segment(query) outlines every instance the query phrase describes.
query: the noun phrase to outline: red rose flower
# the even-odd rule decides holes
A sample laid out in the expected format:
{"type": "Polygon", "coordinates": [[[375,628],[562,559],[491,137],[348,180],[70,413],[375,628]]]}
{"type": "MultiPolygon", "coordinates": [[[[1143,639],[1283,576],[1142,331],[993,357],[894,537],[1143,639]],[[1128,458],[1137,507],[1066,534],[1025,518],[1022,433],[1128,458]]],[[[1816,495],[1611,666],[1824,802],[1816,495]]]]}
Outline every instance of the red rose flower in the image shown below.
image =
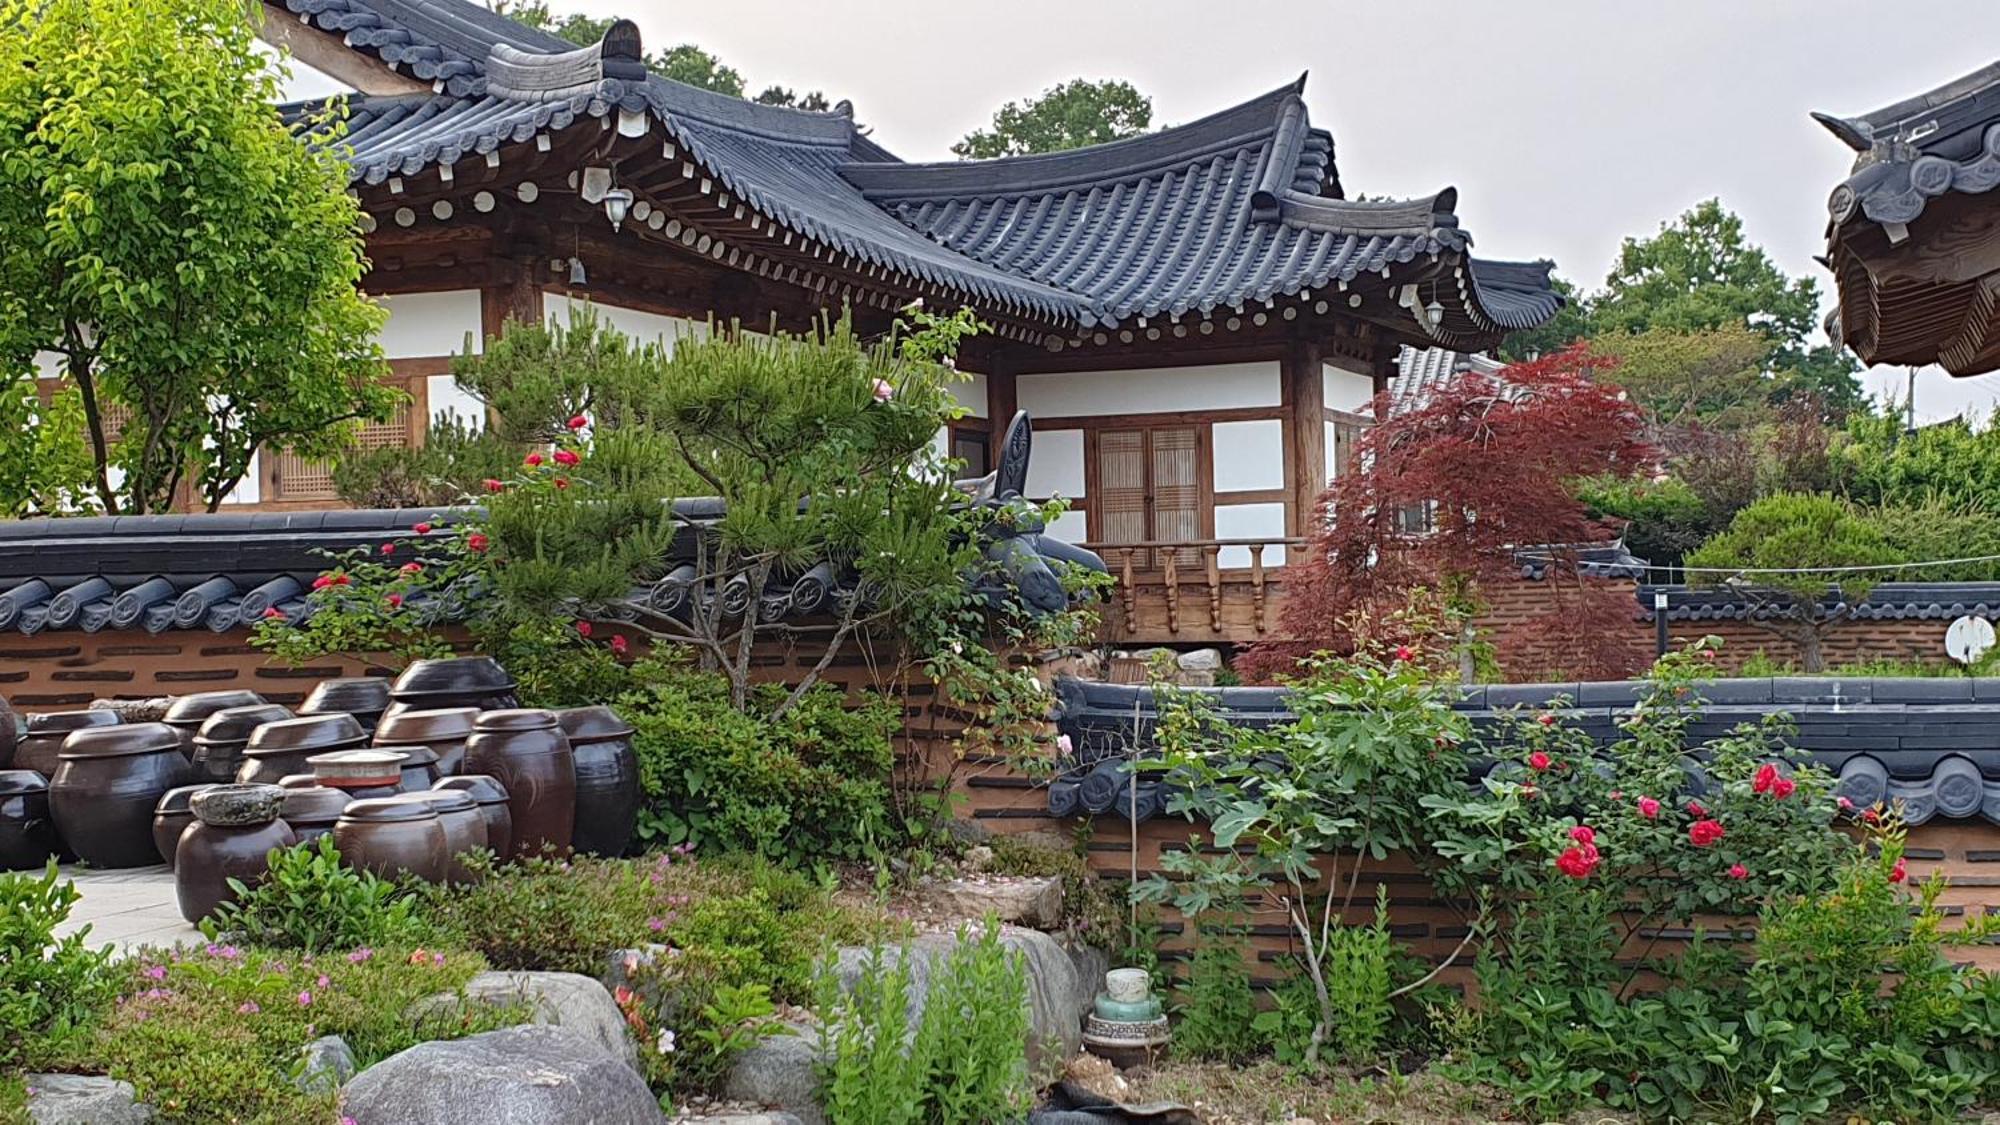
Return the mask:
{"type": "Polygon", "coordinates": [[[489,538],[483,533],[474,532],[466,535],[465,544],[468,549],[477,553],[487,551],[489,544],[489,538]]]}
{"type": "Polygon", "coordinates": [[[1854,807],[1853,802],[1848,798],[1844,796],[1837,797],[1837,807],[1844,812],[1851,812],[1854,807]]]}
{"type": "Polygon", "coordinates": [[[574,627],[579,636],[587,638],[591,636],[593,631],[593,626],[589,621],[579,620],[574,623],[574,627]]]}
{"type": "Polygon", "coordinates": [[[315,578],[312,584],[312,589],[316,590],[323,590],[333,585],[333,580],[331,576],[326,574],[321,574],[315,578]]]}
{"type": "Polygon", "coordinates": [[[588,418],[580,414],[571,417],[567,422],[568,428],[573,431],[585,428],[589,423],[588,418]]]}
{"type": "Polygon", "coordinates": [[[421,565],[415,562],[410,562],[405,564],[399,569],[400,573],[407,575],[415,575],[421,573],[423,569],[421,565]]]}
{"type": "Polygon", "coordinates": [[[1531,768],[1537,771],[1545,771],[1550,767],[1552,760],[1546,752],[1536,751],[1529,755],[1527,762],[1531,768]]]}
{"type": "Polygon", "coordinates": [[[1889,874],[1889,882],[1894,883],[1901,883],[1905,881],[1908,875],[1906,861],[1903,857],[1898,856],[1893,865],[1889,874]]]}
{"type": "Polygon", "coordinates": [[[559,490],[566,490],[570,484],[568,478],[558,477],[553,479],[552,483],[555,488],[559,490]]]}
{"type": "Polygon", "coordinates": [[[565,449],[554,451],[553,459],[556,463],[566,466],[573,466],[580,462],[580,457],[572,451],[565,449]]]}
{"type": "Polygon", "coordinates": [[[1748,878],[1749,873],[1747,869],[1741,862],[1731,865],[1728,871],[1729,876],[1733,879],[1740,880],[1744,880],[1748,878]]]}
{"type": "Polygon", "coordinates": [[[482,482],[487,492],[497,494],[505,489],[505,484],[501,481],[494,478],[487,478],[482,482]]]}
{"type": "Polygon", "coordinates": [[[433,529],[433,525],[426,521],[416,523],[412,529],[415,534],[422,535],[430,533],[433,529]]]}
{"type": "Polygon", "coordinates": [[[380,553],[385,556],[392,555],[396,549],[395,543],[383,543],[380,549],[380,553]]]}
{"type": "Polygon", "coordinates": [[[386,602],[391,609],[399,608],[403,604],[403,599],[402,595],[395,593],[391,593],[386,596],[386,602]]]}
{"type": "Polygon", "coordinates": [[[1879,823],[1880,817],[1876,809],[1872,807],[1864,811],[1862,818],[1866,823],[1873,824],[1879,823]]]}
{"type": "Polygon", "coordinates": [[[265,608],[263,615],[264,619],[276,620],[280,620],[284,619],[284,614],[274,606],[265,608]]]}
{"type": "Polygon", "coordinates": [[[1594,845],[1595,839],[1594,830],[1587,826],[1579,825],[1569,829],[1568,837],[1576,843],[1584,845],[1594,845]]]}
{"type": "Polygon", "coordinates": [[[1788,777],[1779,777],[1774,783],[1772,791],[1774,798],[1782,800],[1789,797],[1796,790],[1796,784],[1794,780],[1788,777]]]}
{"type": "Polygon", "coordinates": [[[628,652],[629,644],[626,637],[622,635],[614,635],[609,642],[609,648],[615,655],[622,656],[628,652]]]}
{"type": "Polygon", "coordinates": [[[1656,799],[1646,796],[1641,796],[1637,802],[1637,807],[1642,816],[1652,819],[1657,817],[1662,804],[1656,799]]]}
{"type": "Polygon", "coordinates": [[[1776,766],[1770,763],[1766,763],[1757,770],[1753,780],[1752,791],[1758,794],[1762,794],[1770,791],[1778,778],[1778,772],[1776,766]]]}
{"type": "Polygon", "coordinates": [[[1688,834],[1691,843],[1697,847],[1709,847],[1724,837],[1725,833],[1724,827],[1717,821],[1710,819],[1703,819],[1697,821],[1690,826],[1688,834]]]}
{"type": "Polygon", "coordinates": [[[539,467],[543,462],[543,456],[538,452],[531,452],[525,457],[524,462],[528,467],[539,467]]]}
{"type": "Polygon", "coordinates": [[[1537,722],[1546,727],[1553,726],[1556,722],[1556,717],[1550,713],[1543,713],[1537,717],[1537,722]]]}
{"type": "Polygon", "coordinates": [[[1412,648],[1407,645],[1399,645],[1394,652],[1394,657],[1397,662],[1406,662],[1412,660],[1415,654],[1412,648]]]}
{"type": "Polygon", "coordinates": [[[1706,809],[1697,801],[1690,800],[1686,806],[1686,811],[1692,816],[1699,818],[1706,818],[1708,814],[1706,809]]]}
{"type": "Polygon", "coordinates": [[[1569,877],[1576,879],[1588,878],[1599,864],[1601,858],[1596,848],[1587,844],[1571,847],[1562,852],[1556,862],[1557,869],[1569,877]]]}

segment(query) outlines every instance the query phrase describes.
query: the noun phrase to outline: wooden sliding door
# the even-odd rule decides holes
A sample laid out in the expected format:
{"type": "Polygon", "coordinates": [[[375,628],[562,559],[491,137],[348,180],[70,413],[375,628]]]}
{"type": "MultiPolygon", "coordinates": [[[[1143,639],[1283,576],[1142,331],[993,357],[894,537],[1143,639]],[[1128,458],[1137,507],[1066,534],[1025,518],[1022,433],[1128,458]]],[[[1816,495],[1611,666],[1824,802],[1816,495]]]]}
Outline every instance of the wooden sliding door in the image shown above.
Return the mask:
{"type": "MultiPolygon", "coordinates": [[[[1190,541],[1202,538],[1209,475],[1206,471],[1207,428],[1198,424],[1174,424],[1131,428],[1099,428],[1092,431],[1088,459],[1094,479],[1088,487],[1091,539],[1102,544],[1190,541]]],[[[1149,569],[1163,566],[1165,552],[1148,550],[1135,556],[1135,564],[1149,569]]],[[[1198,551],[1187,549],[1173,553],[1178,567],[1198,566],[1198,551]]]]}

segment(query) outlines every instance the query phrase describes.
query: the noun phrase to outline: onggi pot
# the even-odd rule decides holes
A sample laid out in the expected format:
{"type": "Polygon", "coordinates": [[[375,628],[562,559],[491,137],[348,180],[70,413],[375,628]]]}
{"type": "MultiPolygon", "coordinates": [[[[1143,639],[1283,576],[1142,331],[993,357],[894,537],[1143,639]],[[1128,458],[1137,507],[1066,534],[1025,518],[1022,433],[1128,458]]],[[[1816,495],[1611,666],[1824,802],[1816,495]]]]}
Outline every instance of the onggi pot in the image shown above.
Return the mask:
{"type": "Polygon", "coordinates": [[[0,870],[41,868],[59,850],[59,844],[50,809],[47,780],[40,774],[29,770],[0,770],[0,870]]]}
{"type": "Polygon", "coordinates": [[[312,756],[307,761],[319,785],[343,790],[356,799],[389,796],[400,792],[402,755],[394,751],[378,749],[356,749],[331,752],[312,756]]]}
{"type": "Polygon", "coordinates": [[[67,737],[59,756],[61,762],[50,784],[50,801],[58,830],[67,846],[83,861],[100,868],[138,867],[160,862],[152,832],[153,811],[164,794],[188,781],[193,770],[182,753],[179,733],[163,723],[139,723],[79,730],[67,737]]]}
{"type": "Polygon", "coordinates": [[[620,856],[630,847],[642,798],[638,769],[632,742],[633,727],[607,706],[590,706],[557,712],[558,720],[571,745],[576,779],[576,813],[572,844],[575,850],[607,857],[620,856]]]}
{"type": "Polygon", "coordinates": [[[8,704],[4,698],[0,698],[0,770],[13,769],[13,757],[21,736],[20,717],[8,704]]]}
{"type": "Polygon", "coordinates": [[[411,663],[396,678],[391,688],[392,704],[390,711],[398,714],[413,710],[466,707],[483,710],[516,707],[514,680],[497,661],[484,655],[453,658],[417,660],[411,663]]]}
{"type": "Polygon", "coordinates": [[[450,857],[448,836],[435,808],[429,802],[408,800],[405,796],[355,800],[344,809],[334,827],[333,838],[344,860],[351,866],[387,878],[400,878],[407,874],[433,882],[442,881],[448,872],[450,857]]]}
{"type": "Polygon", "coordinates": [[[575,823],[576,779],[572,751],[554,714],[546,710],[506,709],[483,712],[475,722],[475,730],[467,743],[465,770],[492,775],[508,792],[512,831],[509,855],[516,858],[536,855],[549,847],[562,852],[570,847],[575,823]]]}
{"type": "Polygon", "coordinates": [[[265,723],[292,718],[293,712],[278,704],[258,704],[224,709],[213,713],[201,724],[193,738],[192,760],[198,775],[207,780],[220,783],[232,781],[240,766],[242,755],[254,730],[265,723]]]}
{"type": "Polygon", "coordinates": [[[156,850],[169,869],[174,866],[177,847],[181,832],[195,820],[191,805],[191,798],[200,791],[213,787],[213,783],[198,783],[170,789],[155,806],[152,823],[152,832],[156,850]]]}
{"type": "Polygon", "coordinates": [[[236,779],[240,783],[276,783],[288,775],[308,772],[307,759],[315,755],[332,751],[359,748],[367,742],[367,733],[351,715],[328,714],[293,718],[262,724],[253,731],[246,745],[236,779]]]}
{"type": "Polygon", "coordinates": [[[268,852],[297,843],[293,830],[279,817],[284,793],[274,785],[213,785],[194,795],[192,804],[195,820],[179,838],[174,866],[176,891],[181,914],[188,922],[198,922],[220,905],[236,898],[228,880],[235,879],[251,887],[268,871],[268,852]]]}
{"type": "Polygon", "coordinates": [[[510,856],[513,831],[508,795],[504,787],[492,776],[481,774],[462,774],[439,780],[433,788],[439,791],[461,791],[473,799],[485,823],[487,847],[502,861],[510,856]]]}
{"type": "Polygon", "coordinates": [[[399,790],[403,792],[427,791],[440,777],[437,752],[425,744],[386,744],[378,741],[375,745],[376,749],[396,753],[400,759],[399,767],[400,773],[399,790]]]}
{"type": "Polygon", "coordinates": [[[457,790],[425,790],[400,794],[391,799],[428,804],[436,813],[445,833],[448,858],[444,881],[459,885],[470,884],[477,877],[465,865],[463,855],[488,847],[486,823],[475,800],[467,793],[457,790]]]}
{"type": "Polygon", "coordinates": [[[338,789],[309,784],[282,787],[281,817],[291,827],[299,843],[309,843],[331,833],[341,813],[353,799],[346,793],[338,789]]]}
{"type": "Polygon", "coordinates": [[[237,689],[196,693],[176,698],[168,707],[161,721],[174,728],[182,737],[184,749],[191,755],[194,747],[194,739],[207,718],[219,711],[262,704],[267,701],[255,691],[237,689]]]}
{"type": "Polygon", "coordinates": [[[17,769],[32,770],[52,779],[59,765],[59,754],[64,740],[74,731],[123,724],[120,714],[104,708],[72,711],[28,714],[25,723],[25,736],[16,747],[12,766],[17,769]]]}
{"type": "Polygon", "coordinates": [[[389,680],[378,677],[344,677],[321,681],[308,695],[299,707],[298,714],[305,715],[344,713],[353,716],[364,729],[372,730],[391,701],[389,680]]]}
{"type": "Polygon", "coordinates": [[[375,744],[401,747],[418,744],[429,746],[438,756],[437,769],[440,776],[449,776],[460,771],[466,739],[471,735],[479,709],[470,707],[407,710],[385,715],[375,727],[375,744]]]}

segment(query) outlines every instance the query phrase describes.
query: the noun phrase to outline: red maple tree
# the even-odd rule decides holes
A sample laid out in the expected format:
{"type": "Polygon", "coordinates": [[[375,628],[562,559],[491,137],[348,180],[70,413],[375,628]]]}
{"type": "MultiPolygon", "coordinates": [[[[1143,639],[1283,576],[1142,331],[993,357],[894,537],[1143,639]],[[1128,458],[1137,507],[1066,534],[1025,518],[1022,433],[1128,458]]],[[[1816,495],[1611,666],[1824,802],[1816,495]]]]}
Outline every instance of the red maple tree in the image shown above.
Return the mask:
{"type": "Polygon", "coordinates": [[[1360,438],[1351,470],[1322,493],[1315,510],[1315,533],[1305,556],[1286,568],[1281,640],[1259,645],[1237,663],[1245,674],[1266,678],[1287,673],[1303,655],[1351,648],[1356,622],[1381,623],[1406,603],[1413,588],[1473,588],[1518,571],[1517,550],[1552,547],[1545,579],[1553,595],[1547,617],[1512,629],[1530,640],[1502,637],[1500,654],[1513,674],[1560,671],[1556,663],[1622,675],[1632,664],[1632,601],[1582,577],[1565,546],[1605,540],[1610,534],[1575,498],[1572,483],[1585,476],[1630,476],[1654,468],[1657,453],[1643,440],[1642,412],[1614,385],[1591,378],[1617,362],[1578,345],[1487,375],[1468,371],[1392,412],[1360,438]]]}

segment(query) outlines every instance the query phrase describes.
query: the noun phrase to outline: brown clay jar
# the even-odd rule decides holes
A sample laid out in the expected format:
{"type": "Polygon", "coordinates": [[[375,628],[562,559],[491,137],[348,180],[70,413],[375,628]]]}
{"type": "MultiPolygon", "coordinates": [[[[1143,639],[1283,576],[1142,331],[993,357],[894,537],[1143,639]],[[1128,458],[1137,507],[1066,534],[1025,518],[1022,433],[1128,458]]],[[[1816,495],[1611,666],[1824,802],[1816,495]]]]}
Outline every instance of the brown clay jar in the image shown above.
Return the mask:
{"type": "Polygon", "coordinates": [[[212,787],[212,783],[198,783],[174,788],[163,795],[155,806],[152,823],[152,832],[156,850],[162,860],[171,869],[175,862],[175,854],[181,832],[195,820],[191,805],[191,798],[200,791],[212,787]]]}
{"type": "Polygon", "coordinates": [[[191,799],[195,820],[179,837],[174,865],[176,892],[181,914],[189,923],[199,922],[220,905],[236,898],[228,880],[234,879],[253,887],[268,871],[268,855],[273,849],[289,847],[297,842],[294,832],[279,816],[285,792],[272,785],[219,785],[205,788],[191,799]]]}
{"type": "Polygon", "coordinates": [[[299,715],[310,715],[343,713],[351,715],[366,730],[372,730],[391,701],[389,680],[378,677],[344,677],[321,681],[307,696],[298,709],[299,715]]]}
{"type": "Polygon", "coordinates": [[[333,839],[347,865],[392,879],[410,875],[432,882],[442,881],[448,872],[450,856],[446,832],[436,810],[428,803],[397,796],[353,801],[343,810],[333,829],[333,839]]]}
{"type": "Polygon", "coordinates": [[[0,770],[0,870],[21,870],[41,868],[60,849],[50,809],[47,780],[38,772],[27,770],[0,770]]]}
{"type": "Polygon", "coordinates": [[[469,707],[407,710],[385,715],[375,728],[375,744],[405,747],[422,744],[437,752],[437,776],[449,776],[460,772],[464,754],[465,742],[472,732],[478,709],[469,707]]]}
{"type": "Polygon", "coordinates": [[[311,772],[306,762],[311,756],[338,750],[359,748],[367,742],[367,734],[351,715],[330,714],[299,717],[262,724],[250,734],[236,778],[238,783],[277,783],[290,774],[311,772]]]}
{"type": "Polygon", "coordinates": [[[594,706],[558,711],[558,720],[571,744],[576,780],[576,812],[572,846],[576,850],[612,858],[623,854],[631,846],[641,801],[640,779],[632,742],[633,728],[609,707],[594,706]]]}
{"type": "Polygon", "coordinates": [[[25,736],[15,748],[13,768],[35,771],[52,780],[60,763],[59,755],[63,741],[74,731],[123,724],[123,719],[117,712],[104,709],[90,709],[73,711],[29,714],[25,721],[25,736]]]}
{"type": "Polygon", "coordinates": [[[237,689],[195,693],[177,698],[169,705],[161,720],[180,734],[185,752],[191,756],[195,747],[194,739],[207,718],[219,711],[262,704],[266,702],[262,696],[253,691],[237,689]]]}
{"type": "Polygon", "coordinates": [[[290,710],[278,704],[257,704],[218,710],[203,721],[193,738],[192,760],[198,775],[206,780],[221,783],[231,782],[239,769],[243,752],[254,730],[265,723],[294,717],[290,710]]]}
{"type": "Polygon", "coordinates": [[[485,823],[486,847],[503,861],[510,857],[513,831],[508,796],[504,787],[493,776],[481,774],[462,774],[441,779],[433,787],[440,791],[462,791],[473,799],[485,823]]]}
{"type": "Polygon", "coordinates": [[[398,675],[391,688],[392,704],[389,712],[401,713],[407,710],[470,707],[482,710],[516,707],[515,682],[498,662],[485,655],[453,658],[416,660],[398,675]]]}
{"type": "Polygon", "coordinates": [[[152,813],[163,795],[188,781],[192,770],[182,753],[179,733],[162,723],[138,723],[79,730],[67,737],[60,755],[60,764],[50,784],[50,801],[58,830],[70,850],[92,866],[109,869],[151,865],[160,862],[152,831],[152,813]]]}
{"type": "Polygon", "coordinates": [[[488,848],[486,822],[475,800],[466,792],[455,790],[426,790],[400,794],[392,799],[428,804],[436,813],[445,832],[448,860],[444,881],[456,885],[467,885],[477,878],[464,864],[464,854],[488,848]]]}
{"type": "Polygon", "coordinates": [[[341,813],[352,800],[346,792],[313,784],[282,786],[283,800],[280,816],[291,827],[299,843],[309,843],[331,833],[341,813]]]}
{"type": "Polygon", "coordinates": [[[570,845],[575,823],[576,778],[571,748],[554,714],[546,710],[506,709],[483,712],[475,722],[475,730],[467,744],[465,769],[493,776],[507,790],[512,824],[510,855],[515,858],[537,855],[546,849],[566,851],[570,845]]]}
{"type": "Polygon", "coordinates": [[[356,799],[390,796],[401,791],[403,755],[392,750],[372,749],[355,749],[315,755],[307,760],[319,785],[343,790],[356,799]]]}
{"type": "Polygon", "coordinates": [[[13,757],[21,736],[21,718],[8,704],[4,698],[0,698],[0,771],[13,768],[13,757]]]}

